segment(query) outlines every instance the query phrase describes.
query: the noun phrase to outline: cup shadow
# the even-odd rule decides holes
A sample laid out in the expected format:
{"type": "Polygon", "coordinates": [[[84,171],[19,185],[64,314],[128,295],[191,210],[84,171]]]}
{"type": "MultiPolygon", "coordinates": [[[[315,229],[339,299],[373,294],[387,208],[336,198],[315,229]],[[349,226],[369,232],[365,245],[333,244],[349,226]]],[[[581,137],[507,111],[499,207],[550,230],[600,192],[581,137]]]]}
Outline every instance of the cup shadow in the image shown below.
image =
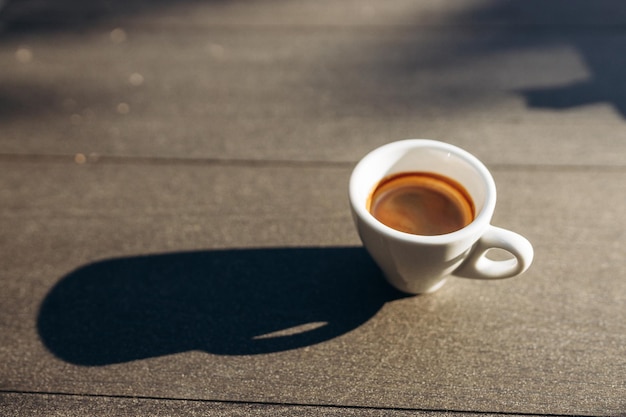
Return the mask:
{"type": "Polygon", "coordinates": [[[87,366],[99,366],[160,356],[192,350],[200,350],[219,355],[248,355],[272,353],[318,344],[354,330],[374,316],[386,302],[406,297],[385,282],[380,271],[362,247],[330,248],[282,248],[203,251],[143,256],[105,260],[82,267],[62,278],[49,292],[41,305],[37,324],[40,337],[44,344],[53,354],[70,363],[87,366]]]}

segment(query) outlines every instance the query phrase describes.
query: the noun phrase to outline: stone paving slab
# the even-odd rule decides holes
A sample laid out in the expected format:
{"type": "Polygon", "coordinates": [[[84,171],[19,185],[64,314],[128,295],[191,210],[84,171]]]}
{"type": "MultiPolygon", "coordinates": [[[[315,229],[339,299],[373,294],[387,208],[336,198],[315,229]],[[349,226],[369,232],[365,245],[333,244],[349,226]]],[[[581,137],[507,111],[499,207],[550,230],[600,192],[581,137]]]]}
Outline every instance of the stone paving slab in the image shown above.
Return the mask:
{"type": "MultiPolygon", "coordinates": [[[[0,118],[3,128],[0,150],[3,154],[104,155],[155,157],[290,160],[355,162],[365,152],[388,141],[416,137],[440,139],[475,149],[478,156],[493,164],[623,165],[626,148],[624,73],[626,69],[626,55],[614,53],[626,47],[626,38],[621,31],[561,30],[546,33],[520,28],[474,31],[461,27],[386,24],[382,26],[313,28],[297,26],[217,25],[211,19],[191,26],[180,16],[151,27],[132,19],[118,27],[116,20],[77,31],[70,28],[44,37],[39,31],[10,33],[0,40],[0,60],[5,63],[0,74],[0,118]]],[[[245,7],[264,8],[254,2],[236,5],[189,3],[210,16],[215,8],[217,17],[233,14],[232,8],[242,7],[241,16],[247,16],[245,7]]],[[[260,18],[258,13],[249,13],[249,19],[260,18]]],[[[157,11],[141,15],[152,19],[157,11]]],[[[343,16],[335,9],[329,16],[343,16]]]]}
{"type": "Polygon", "coordinates": [[[81,165],[70,163],[3,163],[2,201],[4,267],[0,313],[3,338],[1,390],[224,401],[413,409],[489,412],[614,415],[624,411],[625,386],[624,267],[624,172],[581,169],[493,170],[501,193],[494,223],[523,233],[534,243],[538,258],[529,273],[517,279],[489,282],[454,279],[437,294],[409,298],[390,290],[357,242],[344,196],[349,168],[199,165],[128,165],[101,162],[81,165]]]}
{"type": "Polygon", "coordinates": [[[80,28],[100,22],[134,22],[161,27],[173,24],[224,26],[254,25],[259,26],[297,25],[301,27],[320,26],[346,26],[419,25],[428,27],[435,25],[458,25],[474,27],[522,26],[533,28],[589,28],[593,30],[600,28],[613,29],[626,22],[626,13],[620,0],[599,0],[592,3],[584,0],[554,0],[547,2],[540,0],[508,0],[500,1],[478,0],[467,0],[463,2],[443,2],[436,0],[424,0],[418,3],[408,0],[398,0],[382,2],[351,0],[340,2],[325,0],[314,2],[291,2],[287,0],[271,0],[262,2],[246,1],[200,1],[186,0],[175,2],[164,0],[118,0],[96,1],[87,3],[74,0],[60,0],[52,3],[41,0],[12,0],[5,11],[6,18],[19,28],[30,27],[61,30],[68,25],[80,28]]]}

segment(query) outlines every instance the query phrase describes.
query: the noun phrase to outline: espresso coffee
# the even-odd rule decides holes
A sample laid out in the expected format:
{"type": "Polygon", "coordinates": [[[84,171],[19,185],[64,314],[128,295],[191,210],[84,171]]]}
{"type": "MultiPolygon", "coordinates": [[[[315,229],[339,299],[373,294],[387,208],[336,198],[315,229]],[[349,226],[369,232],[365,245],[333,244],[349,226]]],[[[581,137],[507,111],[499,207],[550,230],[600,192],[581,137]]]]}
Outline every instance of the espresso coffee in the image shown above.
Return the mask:
{"type": "Polygon", "coordinates": [[[392,175],[381,180],[374,188],[367,202],[367,210],[380,222],[398,231],[419,235],[441,235],[456,231],[466,226],[473,221],[475,214],[474,204],[469,194],[462,185],[450,178],[438,174],[427,172],[405,172],[392,175]]]}

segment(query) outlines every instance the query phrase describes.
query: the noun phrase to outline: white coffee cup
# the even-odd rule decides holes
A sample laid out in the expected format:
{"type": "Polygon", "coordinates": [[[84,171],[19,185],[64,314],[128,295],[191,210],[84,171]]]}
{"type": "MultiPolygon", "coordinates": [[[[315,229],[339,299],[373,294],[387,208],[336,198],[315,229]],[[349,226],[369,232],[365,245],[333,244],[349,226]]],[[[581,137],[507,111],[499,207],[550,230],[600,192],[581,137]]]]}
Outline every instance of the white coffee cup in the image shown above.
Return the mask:
{"type": "Polygon", "coordinates": [[[360,237],[366,249],[381,269],[389,283],[401,291],[413,294],[434,292],[444,284],[448,276],[484,279],[499,279],[517,276],[527,270],[533,260],[533,248],[529,241],[517,233],[490,225],[496,202],[496,188],[492,175],[478,159],[466,151],[450,144],[426,139],[410,139],[390,143],[376,149],[365,156],[354,168],[349,182],[349,196],[354,220],[360,237]],[[376,219],[368,210],[367,203],[374,189],[381,179],[401,172],[430,172],[450,178],[461,184],[470,195],[475,206],[475,218],[471,223],[459,230],[446,234],[430,236],[406,233],[387,226],[376,219]],[[501,249],[511,254],[512,258],[501,260],[492,260],[485,255],[491,249],[501,249]]]}

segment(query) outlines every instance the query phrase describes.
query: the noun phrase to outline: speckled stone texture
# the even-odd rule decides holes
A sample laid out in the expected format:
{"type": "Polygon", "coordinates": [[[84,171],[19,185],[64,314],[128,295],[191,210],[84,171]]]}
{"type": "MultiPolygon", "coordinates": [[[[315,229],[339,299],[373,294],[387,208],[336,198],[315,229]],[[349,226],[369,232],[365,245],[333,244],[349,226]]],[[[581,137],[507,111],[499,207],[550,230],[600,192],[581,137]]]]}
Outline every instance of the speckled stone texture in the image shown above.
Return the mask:
{"type": "Polygon", "coordinates": [[[0,415],[151,415],[445,416],[544,415],[626,416],[626,107],[625,7],[621,1],[405,1],[139,1],[52,2],[15,0],[4,7],[0,37],[0,402],[0,415]],[[391,289],[359,243],[350,214],[346,187],[352,166],[370,149],[393,140],[422,137],[449,141],[475,154],[491,169],[499,192],[493,224],[522,233],[535,245],[534,266],[520,278],[490,282],[452,278],[437,294],[410,297],[391,289]]]}

